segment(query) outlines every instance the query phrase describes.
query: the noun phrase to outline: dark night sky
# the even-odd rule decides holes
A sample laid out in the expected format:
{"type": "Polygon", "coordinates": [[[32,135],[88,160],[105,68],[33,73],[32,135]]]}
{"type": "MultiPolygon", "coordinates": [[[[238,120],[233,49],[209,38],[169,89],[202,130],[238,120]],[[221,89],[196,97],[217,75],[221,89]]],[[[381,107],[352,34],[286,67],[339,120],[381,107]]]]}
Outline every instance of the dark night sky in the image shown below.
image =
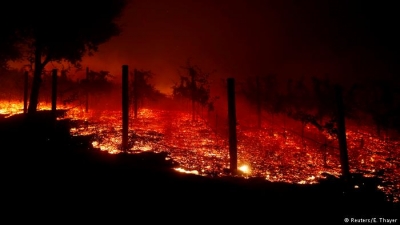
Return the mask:
{"type": "Polygon", "coordinates": [[[394,14],[395,7],[391,5],[377,5],[378,1],[325,1],[311,0],[307,1],[281,0],[277,1],[257,0],[151,0],[145,1],[133,0],[124,13],[120,21],[123,31],[120,36],[112,38],[109,42],[100,46],[98,53],[91,57],[85,57],[82,65],[95,70],[107,70],[116,75],[121,75],[121,64],[127,64],[132,68],[154,71],[158,88],[168,92],[173,80],[177,81],[178,69],[190,58],[192,62],[207,71],[216,70],[215,76],[224,78],[275,73],[281,76],[319,75],[328,74],[336,78],[342,77],[360,79],[366,76],[384,75],[387,71],[389,59],[394,58],[387,53],[397,52],[398,47],[393,45],[397,38],[394,28],[398,21],[394,14]]]}

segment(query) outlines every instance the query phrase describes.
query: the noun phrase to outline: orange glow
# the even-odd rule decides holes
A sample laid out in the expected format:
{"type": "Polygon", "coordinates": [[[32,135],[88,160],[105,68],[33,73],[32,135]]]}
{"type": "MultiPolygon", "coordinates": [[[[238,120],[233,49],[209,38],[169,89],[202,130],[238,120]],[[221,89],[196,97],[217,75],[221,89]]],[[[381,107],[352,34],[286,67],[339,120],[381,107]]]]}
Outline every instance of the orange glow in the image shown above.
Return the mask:
{"type": "MultiPolygon", "coordinates": [[[[282,130],[276,123],[280,121],[276,117],[273,122],[263,121],[263,126],[269,129],[253,129],[256,120],[241,121],[237,127],[238,135],[238,154],[239,170],[243,172],[245,177],[263,177],[267,180],[274,182],[283,182],[303,184],[313,184],[324,178],[325,173],[338,177],[341,175],[338,146],[337,141],[331,136],[324,134],[330,144],[326,149],[320,144],[307,139],[303,141],[299,135],[295,135],[290,129],[296,129],[295,123],[289,128],[282,130]]],[[[130,118],[129,140],[131,144],[130,152],[134,153],[143,151],[164,152],[169,153],[169,158],[177,162],[179,166],[176,171],[206,176],[230,176],[226,171],[229,166],[229,146],[226,137],[219,135],[208,125],[207,121],[199,118],[195,121],[191,120],[191,113],[186,111],[179,111],[141,108],[138,113],[138,119],[130,118]]],[[[373,133],[373,128],[355,126],[348,124],[347,130],[349,158],[351,173],[361,173],[367,177],[372,177],[377,175],[384,180],[385,185],[377,187],[389,195],[393,194],[393,201],[399,201],[400,193],[400,182],[399,151],[400,141],[392,140],[388,143],[379,138],[369,134],[373,133]],[[359,148],[361,139],[363,139],[363,149],[359,148]]],[[[66,116],[74,120],[80,120],[84,122],[70,130],[71,135],[93,135],[92,147],[114,154],[121,152],[119,148],[122,137],[122,119],[121,111],[113,111],[109,110],[85,112],[77,107],[69,110],[66,116]]],[[[22,113],[22,103],[14,102],[0,102],[0,112],[4,114],[22,113]]],[[[307,135],[317,138],[320,133],[316,128],[310,125],[307,129],[307,135]]],[[[50,109],[49,105],[40,105],[40,109],[50,109]]],[[[361,188],[359,183],[357,188],[361,188]]]]}
{"type": "Polygon", "coordinates": [[[237,169],[239,169],[239,170],[246,174],[249,174],[250,173],[250,169],[248,165],[243,165],[237,169]]]}
{"type": "Polygon", "coordinates": [[[199,175],[199,172],[196,170],[188,171],[182,168],[175,168],[175,170],[179,172],[184,173],[192,174],[199,175]]]}
{"type": "MultiPolygon", "coordinates": [[[[6,117],[8,117],[17,114],[23,113],[23,103],[18,101],[0,101],[0,114],[7,115],[6,117]]],[[[51,110],[51,104],[49,103],[39,103],[37,109],[40,110],[51,110]]],[[[67,107],[63,106],[64,107],[60,107],[57,109],[68,109],[67,107]]]]}

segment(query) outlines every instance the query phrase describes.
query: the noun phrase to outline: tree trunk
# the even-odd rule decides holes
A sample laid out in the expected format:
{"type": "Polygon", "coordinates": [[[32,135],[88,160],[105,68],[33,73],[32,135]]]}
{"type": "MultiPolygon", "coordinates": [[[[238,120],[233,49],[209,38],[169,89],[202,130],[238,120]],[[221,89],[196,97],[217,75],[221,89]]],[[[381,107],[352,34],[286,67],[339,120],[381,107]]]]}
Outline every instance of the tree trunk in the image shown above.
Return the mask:
{"type": "Polygon", "coordinates": [[[39,97],[39,92],[42,80],[41,76],[43,67],[41,60],[42,51],[38,44],[37,45],[35,51],[35,56],[34,67],[35,67],[33,80],[28,110],[28,114],[34,114],[37,110],[38,101],[39,97]]]}

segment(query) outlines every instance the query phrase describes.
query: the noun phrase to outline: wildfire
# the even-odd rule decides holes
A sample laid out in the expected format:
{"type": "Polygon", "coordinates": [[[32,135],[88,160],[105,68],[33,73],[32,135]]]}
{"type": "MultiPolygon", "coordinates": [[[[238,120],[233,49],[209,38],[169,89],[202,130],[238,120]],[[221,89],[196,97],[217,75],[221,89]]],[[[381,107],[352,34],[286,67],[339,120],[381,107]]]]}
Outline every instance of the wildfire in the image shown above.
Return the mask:
{"type": "Polygon", "coordinates": [[[243,165],[237,169],[239,169],[239,170],[246,174],[249,174],[250,173],[250,169],[248,165],[243,165]]]}
{"type": "MultiPolygon", "coordinates": [[[[336,140],[331,136],[323,134],[312,126],[307,126],[305,130],[306,138],[300,136],[295,122],[289,127],[282,127],[278,119],[274,118],[273,122],[267,120],[263,122],[262,129],[255,129],[254,120],[243,121],[237,126],[238,138],[238,163],[247,162],[238,168],[245,176],[262,177],[270,181],[275,181],[303,184],[317,183],[319,179],[324,178],[324,174],[329,174],[337,177],[341,175],[338,145],[336,140]]],[[[136,119],[131,118],[130,123],[129,135],[130,151],[134,152],[141,151],[168,152],[171,159],[179,163],[179,167],[174,169],[180,172],[200,175],[227,176],[226,170],[229,166],[229,147],[226,137],[211,128],[205,119],[197,118],[194,122],[190,113],[181,111],[146,109],[140,109],[136,119]]],[[[371,128],[350,125],[346,127],[351,173],[361,173],[367,176],[378,176],[384,180],[384,186],[377,187],[393,197],[393,201],[399,201],[400,193],[400,181],[399,140],[393,140],[388,142],[374,136],[371,128]]],[[[87,113],[78,108],[73,108],[65,115],[72,119],[86,121],[70,130],[72,135],[93,135],[92,146],[112,154],[119,153],[122,136],[122,116],[120,111],[99,111],[87,113]]],[[[0,107],[0,113],[5,114],[22,113],[21,103],[1,102],[0,107]]]]}
{"type": "MultiPolygon", "coordinates": [[[[1,101],[0,104],[0,114],[6,115],[6,117],[8,117],[17,114],[23,113],[24,108],[23,103],[22,103],[18,101],[1,101]]],[[[38,105],[38,110],[49,110],[51,109],[51,105],[49,104],[43,103],[38,105]]]]}
{"type": "Polygon", "coordinates": [[[182,168],[175,168],[176,171],[184,173],[192,174],[199,175],[199,172],[197,170],[193,170],[189,171],[182,168]]]}

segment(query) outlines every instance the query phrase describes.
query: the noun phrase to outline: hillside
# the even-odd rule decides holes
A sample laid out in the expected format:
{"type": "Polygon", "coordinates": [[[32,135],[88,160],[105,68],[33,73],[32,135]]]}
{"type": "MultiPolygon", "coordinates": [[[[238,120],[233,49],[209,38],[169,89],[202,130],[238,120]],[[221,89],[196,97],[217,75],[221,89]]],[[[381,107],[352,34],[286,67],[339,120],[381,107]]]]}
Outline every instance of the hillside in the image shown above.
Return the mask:
{"type": "MultiPolygon", "coordinates": [[[[174,164],[173,160],[165,160],[167,154],[147,152],[139,154],[110,154],[91,148],[90,137],[69,135],[69,120],[52,121],[48,113],[44,112],[32,120],[20,115],[2,119],[0,123],[0,134],[2,146],[3,184],[3,205],[11,212],[39,211],[57,215],[60,220],[66,216],[70,219],[80,215],[98,218],[115,213],[123,218],[134,221],[139,217],[151,220],[158,219],[161,215],[169,221],[193,223],[199,220],[209,221],[216,220],[227,222],[242,218],[248,220],[246,224],[274,222],[271,224],[282,224],[307,222],[343,224],[344,218],[396,218],[399,207],[385,201],[385,196],[374,185],[373,179],[359,178],[371,183],[363,188],[356,189],[348,187],[339,179],[329,178],[315,185],[305,185],[270,182],[261,179],[237,177],[207,177],[175,172],[173,168],[174,164]]],[[[40,220],[48,219],[46,215],[36,214],[40,220]]]]}

